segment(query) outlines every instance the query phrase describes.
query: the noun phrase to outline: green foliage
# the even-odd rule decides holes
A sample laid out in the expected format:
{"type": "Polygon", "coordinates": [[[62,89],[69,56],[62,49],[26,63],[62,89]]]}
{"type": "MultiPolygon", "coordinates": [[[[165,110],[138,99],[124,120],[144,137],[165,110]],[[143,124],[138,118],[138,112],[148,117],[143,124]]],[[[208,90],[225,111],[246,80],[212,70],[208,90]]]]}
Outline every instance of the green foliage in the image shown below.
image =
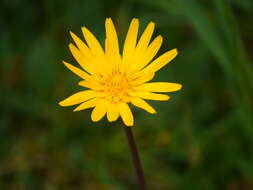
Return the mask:
{"type": "Polygon", "coordinates": [[[156,34],[161,34],[164,38],[164,44],[160,53],[173,48],[178,48],[179,56],[159,72],[155,80],[178,82],[183,84],[183,90],[173,94],[170,102],[152,103],[159,113],[155,115],[150,115],[135,108],[135,127],[133,128],[140,152],[149,189],[204,190],[218,190],[253,189],[253,117],[253,89],[252,60],[253,4],[251,0],[155,0],[102,1],[98,0],[89,1],[79,0],[74,1],[46,0],[35,1],[27,0],[2,0],[0,4],[0,129],[0,189],[8,189],[31,190],[35,189],[58,190],[87,189],[92,190],[137,189],[136,178],[123,130],[118,122],[110,124],[105,121],[93,124],[90,120],[90,111],[73,113],[70,108],[60,108],[56,103],[79,89],[76,84],[79,79],[70,73],[60,61],[64,60],[75,63],[67,47],[70,40],[69,30],[81,35],[80,27],[84,25],[91,29],[102,43],[104,36],[104,21],[106,17],[112,17],[118,27],[119,35],[122,43],[132,17],[140,18],[142,30],[149,21],[157,22],[156,34]]]}

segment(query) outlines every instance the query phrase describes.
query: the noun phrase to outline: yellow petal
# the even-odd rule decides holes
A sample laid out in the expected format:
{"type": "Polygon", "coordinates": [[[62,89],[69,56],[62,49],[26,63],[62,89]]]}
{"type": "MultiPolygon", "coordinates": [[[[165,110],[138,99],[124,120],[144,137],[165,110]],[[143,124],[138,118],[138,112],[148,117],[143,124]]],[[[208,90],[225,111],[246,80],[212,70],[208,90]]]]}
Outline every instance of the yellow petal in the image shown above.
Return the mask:
{"type": "Polygon", "coordinates": [[[86,91],[81,91],[72,95],[64,100],[60,102],[59,101],[59,105],[64,106],[70,106],[81,103],[82,102],[86,101],[93,98],[97,96],[97,93],[95,91],[91,90],[84,90],[86,91]]]}
{"type": "Polygon", "coordinates": [[[73,33],[70,31],[71,36],[73,39],[75,43],[80,51],[80,52],[74,47],[76,46],[71,45],[70,49],[72,53],[75,58],[84,69],[90,73],[94,72],[95,70],[94,66],[91,64],[92,58],[92,56],[89,49],[85,43],[78,37],[73,33]],[[79,60],[81,61],[78,61],[79,60]]]}
{"type": "Polygon", "coordinates": [[[162,44],[163,39],[162,36],[157,36],[159,37],[156,37],[148,47],[148,48],[143,50],[143,57],[139,60],[138,61],[137,63],[136,61],[136,70],[140,70],[148,64],[154,57],[156,55],[162,44]]]}
{"type": "Polygon", "coordinates": [[[177,53],[177,49],[172,49],[174,50],[171,50],[165,53],[156,59],[149,65],[142,70],[141,73],[148,72],[155,72],[162,68],[163,67],[173,59],[176,57],[177,53]]]}
{"type": "MultiPolygon", "coordinates": [[[[85,61],[90,61],[90,62],[86,64],[89,64],[91,72],[95,72],[95,71],[104,76],[108,73],[107,68],[104,64],[104,52],[100,44],[93,34],[86,28],[84,27],[82,27],[82,31],[86,41],[90,49],[91,55],[91,59],[89,59],[85,60],[84,56],[81,56],[80,58],[80,54],[77,54],[76,51],[74,52],[76,56],[75,58],[81,62],[84,62],[81,64],[85,64],[85,61]]],[[[74,49],[73,46],[72,49],[74,49]]],[[[72,53],[74,56],[73,52],[72,53]]]]}
{"type": "Polygon", "coordinates": [[[139,22],[138,19],[134,18],[134,20],[133,18],[129,27],[128,34],[127,32],[126,38],[124,43],[123,54],[123,59],[127,59],[127,57],[131,55],[131,54],[134,50],[136,46],[137,39],[139,26],[139,22]]]}
{"type": "Polygon", "coordinates": [[[132,85],[136,85],[144,83],[150,81],[152,78],[153,80],[153,78],[155,74],[153,73],[146,73],[148,74],[144,74],[140,76],[136,77],[134,77],[132,84],[132,85]]]}
{"type": "Polygon", "coordinates": [[[109,41],[106,37],[105,42],[105,64],[109,71],[111,71],[115,68],[116,64],[115,55],[112,50],[113,50],[112,43],[111,45],[109,41]]]}
{"type": "Polygon", "coordinates": [[[67,68],[80,77],[86,80],[89,80],[90,79],[90,75],[88,74],[84,71],[68,63],[64,61],[63,62],[64,64],[67,68]]]}
{"type": "Polygon", "coordinates": [[[144,31],[137,45],[136,50],[137,51],[142,50],[142,49],[147,47],[149,43],[151,38],[154,31],[155,24],[152,22],[150,22],[144,31]]]}
{"type": "Polygon", "coordinates": [[[160,94],[149,92],[137,92],[136,95],[137,96],[144,99],[155,100],[161,101],[165,101],[169,99],[170,98],[169,96],[164,94],[160,94]]]}
{"type": "Polygon", "coordinates": [[[136,97],[134,97],[131,101],[131,103],[137,107],[141,108],[152,114],[156,113],[156,112],[153,107],[148,104],[147,102],[140,98],[136,97]]]}
{"type": "Polygon", "coordinates": [[[91,116],[92,121],[96,122],[102,119],[106,113],[110,104],[109,102],[104,100],[100,100],[97,104],[95,108],[93,110],[91,116]]]}
{"type": "Polygon", "coordinates": [[[89,49],[85,43],[76,35],[72,32],[70,30],[70,34],[71,36],[78,48],[81,52],[83,55],[87,55],[91,56],[89,49]]]}
{"type": "Polygon", "coordinates": [[[120,63],[120,55],[119,48],[118,39],[115,27],[111,19],[112,18],[107,18],[105,22],[106,36],[105,45],[105,49],[107,61],[108,62],[104,64],[106,65],[105,67],[109,73],[115,68],[117,68],[119,63],[120,63]]]}
{"type": "Polygon", "coordinates": [[[121,117],[123,121],[126,126],[133,126],[134,121],[132,112],[131,111],[129,107],[126,103],[122,103],[118,105],[119,110],[121,117]]]}
{"type": "Polygon", "coordinates": [[[73,110],[75,111],[79,111],[90,108],[95,107],[98,101],[98,99],[96,98],[89,100],[81,104],[77,107],[73,110]]]}
{"type": "MultiPolygon", "coordinates": [[[[93,74],[94,73],[98,73],[102,74],[106,73],[103,71],[105,70],[103,64],[104,58],[103,56],[91,55],[91,53],[89,49],[86,51],[82,52],[77,49],[74,45],[70,43],[69,46],[69,48],[73,56],[80,65],[88,72],[93,74]]],[[[76,36],[72,33],[73,37],[73,39],[75,38],[76,42],[78,37],[74,37],[76,36]]]]}
{"type": "Polygon", "coordinates": [[[72,54],[76,61],[80,64],[83,69],[90,73],[94,73],[96,70],[95,66],[93,64],[92,66],[92,62],[94,64],[92,61],[94,60],[92,58],[88,59],[85,57],[84,56],[74,45],[70,43],[69,46],[69,48],[72,54]]]}
{"type": "Polygon", "coordinates": [[[98,56],[104,57],[102,56],[104,56],[104,52],[100,44],[93,34],[85,27],[82,27],[82,31],[86,41],[93,55],[98,56]]]}
{"type": "Polygon", "coordinates": [[[161,82],[154,82],[150,83],[145,83],[140,85],[136,87],[135,86],[135,90],[140,91],[159,92],[171,92],[179,90],[182,88],[182,85],[177,83],[161,82]]]}
{"type": "Polygon", "coordinates": [[[118,39],[115,27],[111,19],[112,18],[107,18],[105,22],[106,36],[107,41],[109,49],[110,52],[115,54],[119,54],[119,48],[118,39]]]}
{"type": "Polygon", "coordinates": [[[116,121],[118,119],[119,115],[119,111],[116,104],[111,104],[107,112],[107,117],[109,122],[116,121]]]}
{"type": "Polygon", "coordinates": [[[95,81],[95,78],[94,80],[86,81],[81,81],[77,84],[86,88],[89,88],[95,90],[103,90],[104,88],[104,86],[100,84],[100,83],[95,81]]]}
{"type": "Polygon", "coordinates": [[[128,59],[123,61],[123,62],[126,61],[129,66],[130,64],[130,72],[135,72],[135,71],[139,64],[139,62],[143,62],[143,59],[145,59],[147,51],[147,48],[148,46],[153,33],[155,24],[152,22],[150,22],[144,31],[137,45],[135,51],[130,54],[128,59]]]}

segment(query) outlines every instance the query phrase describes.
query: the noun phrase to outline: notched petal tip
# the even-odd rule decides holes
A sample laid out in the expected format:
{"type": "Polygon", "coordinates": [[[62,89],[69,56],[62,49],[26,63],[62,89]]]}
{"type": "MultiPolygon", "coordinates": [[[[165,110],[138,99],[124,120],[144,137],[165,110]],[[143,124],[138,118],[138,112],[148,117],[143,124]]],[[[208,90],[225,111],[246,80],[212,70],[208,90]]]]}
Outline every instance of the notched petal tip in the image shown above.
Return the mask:
{"type": "Polygon", "coordinates": [[[130,26],[132,25],[133,26],[136,28],[140,27],[139,26],[139,19],[135,18],[134,17],[131,21],[130,26]]]}
{"type": "Polygon", "coordinates": [[[112,22],[112,21],[111,17],[107,17],[105,21],[106,22],[112,22]]]}
{"type": "Polygon", "coordinates": [[[134,18],[130,21],[133,22],[139,23],[139,19],[138,18],[134,18]]]}
{"type": "Polygon", "coordinates": [[[105,23],[105,27],[109,27],[107,26],[109,25],[113,22],[112,21],[110,18],[106,18],[105,23]]]}

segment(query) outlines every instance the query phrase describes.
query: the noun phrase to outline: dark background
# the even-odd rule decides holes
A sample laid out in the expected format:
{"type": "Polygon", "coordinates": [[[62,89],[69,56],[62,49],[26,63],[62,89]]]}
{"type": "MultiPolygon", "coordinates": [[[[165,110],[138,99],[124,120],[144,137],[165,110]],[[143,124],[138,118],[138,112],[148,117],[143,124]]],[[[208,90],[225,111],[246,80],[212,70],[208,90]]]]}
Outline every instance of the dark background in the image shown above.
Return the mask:
{"type": "Polygon", "coordinates": [[[71,108],[60,108],[57,103],[80,89],[77,85],[79,78],[67,70],[61,62],[63,60],[76,64],[68,49],[68,45],[71,41],[69,29],[81,36],[81,26],[86,25],[103,44],[104,36],[104,21],[106,17],[113,17],[122,43],[131,19],[135,17],[140,19],[141,32],[149,21],[153,21],[157,24],[155,35],[161,34],[165,39],[160,54],[172,48],[178,48],[180,54],[156,75],[155,80],[162,81],[177,82],[183,84],[183,90],[170,94],[173,98],[167,102],[151,102],[158,111],[157,115],[150,115],[138,109],[134,109],[135,124],[133,128],[141,156],[149,189],[168,190],[253,190],[253,71],[252,67],[253,35],[253,2],[249,0],[136,0],[123,1],[113,0],[106,1],[94,0],[90,1],[80,0],[67,1],[57,0],[0,0],[0,7],[0,167],[0,190],[74,190],[78,189],[99,190],[137,189],[136,178],[125,136],[119,122],[110,124],[105,119],[97,124],[90,121],[90,111],[73,113],[71,108]]]}

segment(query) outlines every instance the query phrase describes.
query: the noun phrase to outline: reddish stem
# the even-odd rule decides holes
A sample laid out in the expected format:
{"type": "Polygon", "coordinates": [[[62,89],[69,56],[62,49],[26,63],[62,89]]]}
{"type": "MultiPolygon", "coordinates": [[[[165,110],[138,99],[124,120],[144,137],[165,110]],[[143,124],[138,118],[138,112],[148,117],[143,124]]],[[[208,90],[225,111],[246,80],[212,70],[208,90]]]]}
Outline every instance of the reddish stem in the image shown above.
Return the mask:
{"type": "Polygon", "coordinates": [[[131,128],[132,127],[128,127],[124,126],[126,136],[127,136],[129,146],[131,151],[132,157],[136,172],[137,178],[138,176],[138,181],[140,189],[141,190],[146,190],[146,184],[141,163],[138,152],[134,138],[131,128]]]}

